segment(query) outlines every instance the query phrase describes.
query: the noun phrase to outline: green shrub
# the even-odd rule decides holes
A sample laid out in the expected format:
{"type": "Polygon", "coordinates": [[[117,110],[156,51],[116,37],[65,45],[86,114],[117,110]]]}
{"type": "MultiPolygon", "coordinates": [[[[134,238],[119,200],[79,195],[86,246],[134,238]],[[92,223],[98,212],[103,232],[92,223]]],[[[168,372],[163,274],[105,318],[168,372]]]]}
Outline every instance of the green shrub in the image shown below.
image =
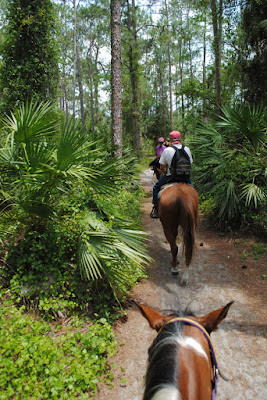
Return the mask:
{"type": "MultiPolygon", "coordinates": [[[[78,122],[67,118],[60,121],[53,108],[49,103],[37,103],[29,102],[20,106],[6,119],[3,127],[7,137],[0,151],[0,170],[1,174],[0,199],[0,212],[3,218],[0,225],[6,236],[4,247],[8,247],[8,252],[4,257],[5,263],[3,280],[11,282],[12,289],[19,297],[22,286],[30,287],[30,291],[39,292],[38,283],[46,286],[43,292],[50,293],[53,299],[61,285],[69,287],[65,282],[78,281],[76,273],[82,272],[82,286],[88,281],[100,279],[108,281],[118,300],[132,284],[136,276],[135,271],[141,271],[144,263],[148,260],[144,244],[144,232],[138,231],[140,190],[137,178],[137,162],[127,151],[122,160],[111,157],[112,149],[100,143],[93,142],[78,122]],[[43,284],[44,279],[53,281],[49,287],[43,284]]],[[[65,298],[70,308],[74,305],[77,294],[70,290],[72,298],[65,298]]],[[[43,307],[48,308],[43,301],[43,307]]]]}
{"type": "Polygon", "coordinates": [[[213,224],[220,229],[240,229],[256,221],[257,215],[261,215],[261,223],[266,217],[266,201],[267,197],[266,176],[266,143],[267,137],[266,132],[267,110],[257,107],[241,106],[222,110],[222,114],[215,120],[201,123],[196,130],[196,135],[192,140],[192,150],[194,157],[194,185],[203,199],[208,200],[212,207],[207,209],[211,213],[213,224]]]}
{"type": "Polygon", "coordinates": [[[104,318],[90,324],[85,322],[81,323],[74,319],[70,327],[54,330],[51,326],[42,320],[38,320],[29,314],[25,315],[22,308],[18,310],[2,292],[2,306],[0,310],[0,367],[1,371],[0,380],[1,393],[0,399],[29,399],[39,398],[46,399],[88,399],[88,394],[96,391],[98,383],[102,375],[106,373],[106,379],[113,375],[109,372],[107,357],[115,353],[116,346],[115,337],[110,326],[104,318]]]}

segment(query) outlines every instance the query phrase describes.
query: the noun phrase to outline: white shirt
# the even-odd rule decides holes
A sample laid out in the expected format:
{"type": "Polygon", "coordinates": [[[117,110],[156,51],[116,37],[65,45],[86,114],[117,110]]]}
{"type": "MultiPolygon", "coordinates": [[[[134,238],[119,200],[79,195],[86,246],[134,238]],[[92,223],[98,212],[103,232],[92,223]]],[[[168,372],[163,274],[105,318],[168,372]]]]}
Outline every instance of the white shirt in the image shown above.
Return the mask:
{"type": "MultiPolygon", "coordinates": [[[[171,175],[170,170],[172,159],[175,153],[175,148],[174,150],[171,146],[164,149],[164,150],[159,161],[160,164],[165,165],[167,164],[167,171],[166,175],[171,175]]],[[[193,162],[192,156],[190,150],[186,145],[184,148],[184,149],[187,154],[188,154],[191,165],[193,162]]],[[[179,144],[175,144],[173,145],[179,149],[183,148],[182,147],[182,144],[181,143],[179,144]]]]}

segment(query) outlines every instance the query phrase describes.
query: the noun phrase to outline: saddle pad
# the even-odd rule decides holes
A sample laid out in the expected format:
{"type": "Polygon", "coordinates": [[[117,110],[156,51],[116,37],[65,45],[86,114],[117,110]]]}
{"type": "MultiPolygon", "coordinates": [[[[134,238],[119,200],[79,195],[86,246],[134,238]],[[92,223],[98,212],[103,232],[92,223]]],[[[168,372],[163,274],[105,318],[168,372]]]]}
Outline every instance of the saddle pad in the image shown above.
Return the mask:
{"type": "Polygon", "coordinates": [[[183,184],[188,185],[188,183],[182,182],[174,182],[167,184],[163,185],[161,189],[158,194],[158,199],[160,199],[160,196],[161,194],[165,189],[174,185],[179,185],[183,184]]]}

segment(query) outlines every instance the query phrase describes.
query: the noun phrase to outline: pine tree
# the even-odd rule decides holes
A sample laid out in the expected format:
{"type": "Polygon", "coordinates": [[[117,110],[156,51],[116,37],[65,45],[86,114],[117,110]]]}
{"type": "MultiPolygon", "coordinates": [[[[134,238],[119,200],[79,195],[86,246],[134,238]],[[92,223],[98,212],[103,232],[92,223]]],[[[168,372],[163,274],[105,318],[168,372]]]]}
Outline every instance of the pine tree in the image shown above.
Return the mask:
{"type": "Polygon", "coordinates": [[[121,68],[121,21],[120,4],[120,0],[111,0],[110,6],[111,12],[111,79],[112,97],[111,102],[112,130],[112,145],[116,146],[115,155],[121,158],[122,154],[122,91],[121,68]]]}
{"type": "Polygon", "coordinates": [[[3,96],[2,112],[6,112],[15,107],[19,102],[32,99],[39,100],[52,100],[56,97],[58,74],[58,64],[56,46],[54,35],[54,28],[53,5],[50,0],[10,0],[7,9],[7,18],[8,22],[6,30],[5,41],[3,45],[2,55],[3,59],[0,71],[0,83],[3,96]]]}
{"type": "Polygon", "coordinates": [[[267,102],[267,82],[266,78],[267,70],[267,26],[266,22],[267,4],[265,1],[248,0],[242,14],[242,23],[245,36],[245,50],[242,61],[242,67],[244,76],[245,96],[246,100],[253,104],[266,106],[267,102]]]}

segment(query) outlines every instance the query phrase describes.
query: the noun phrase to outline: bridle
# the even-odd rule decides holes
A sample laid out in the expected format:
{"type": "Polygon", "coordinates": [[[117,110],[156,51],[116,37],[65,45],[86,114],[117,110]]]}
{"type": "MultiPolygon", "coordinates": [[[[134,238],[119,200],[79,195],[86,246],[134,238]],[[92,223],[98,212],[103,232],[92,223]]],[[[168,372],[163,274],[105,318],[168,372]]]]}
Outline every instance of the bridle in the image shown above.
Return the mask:
{"type": "MultiPolygon", "coordinates": [[[[207,340],[209,345],[211,362],[213,371],[212,390],[212,395],[211,400],[215,400],[216,398],[218,381],[219,379],[219,374],[223,379],[227,380],[220,372],[216,355],[214,346],[211,339],[209,334],[203,326],[194,320],[191,319],[186,317],[176,317],[168,321],[164,327],[168,324],[178,321],[183,322],[186,324],[193,326],[199,329],[204,335],[207,340]]],[[[157,333],[159,334],[163,328],[161,328],[161,330],[157,333]]]]}

